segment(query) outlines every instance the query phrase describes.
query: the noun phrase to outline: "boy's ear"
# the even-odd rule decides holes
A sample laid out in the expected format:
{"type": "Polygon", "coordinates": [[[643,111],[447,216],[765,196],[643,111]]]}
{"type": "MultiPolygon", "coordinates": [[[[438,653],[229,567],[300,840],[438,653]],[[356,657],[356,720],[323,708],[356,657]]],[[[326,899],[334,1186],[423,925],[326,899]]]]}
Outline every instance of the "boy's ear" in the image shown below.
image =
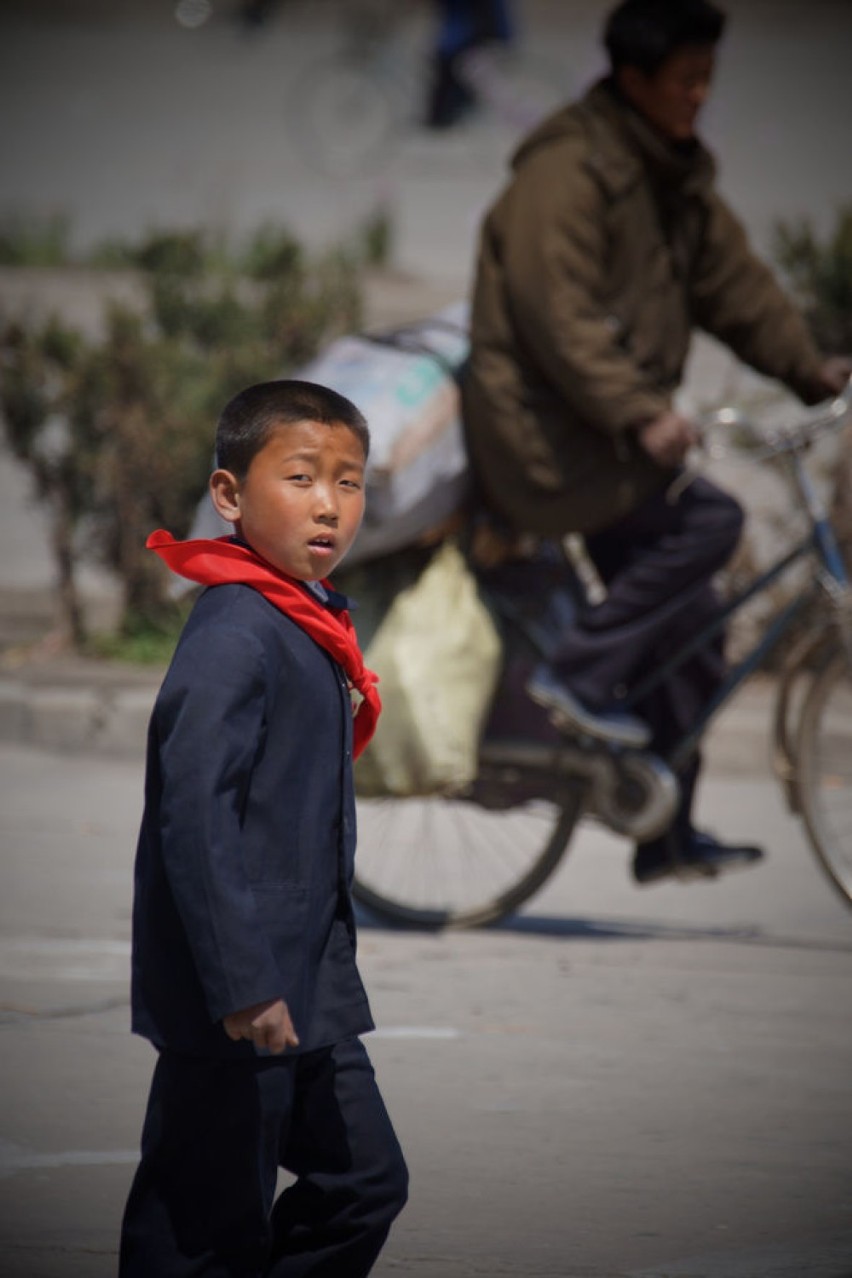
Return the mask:
{"type": "Polygon", "coordinates": [[[235,476],[229,471],[222,469],[217,469],[212,474],[209,483],[209,488],[212,501],[217,512],[224,520],[230,523],[236,523],[240,517],[240,493],[239,484],[235,476]]]}

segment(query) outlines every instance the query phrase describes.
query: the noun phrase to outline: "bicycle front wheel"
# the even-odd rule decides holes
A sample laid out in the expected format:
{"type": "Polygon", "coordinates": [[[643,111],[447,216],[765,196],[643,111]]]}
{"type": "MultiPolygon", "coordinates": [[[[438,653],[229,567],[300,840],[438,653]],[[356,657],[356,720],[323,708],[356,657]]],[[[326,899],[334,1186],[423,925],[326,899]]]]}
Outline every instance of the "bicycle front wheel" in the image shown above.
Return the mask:
{"type": "Polygon", "coordinates": [[[475,927],[493,923],[515,910],[545,882],[562,858],[582,809],[582,789],[566,788],[558,799],[540,799],[501,811],[488,810],[471,801],[435,796],[405,799],[358,799],[358,847],[353,891],[357,900],[385,919],[405,926],[435,929],[475,927]]]}
{"type": "Polygon", "coordinates": [[[845,651],[836,648],[826,659],[815,676],[803,708],[797,743],[797,762],[803,816],[812,846],[831,883],[848,905],[852,905],[852,675],[845,651]]]}

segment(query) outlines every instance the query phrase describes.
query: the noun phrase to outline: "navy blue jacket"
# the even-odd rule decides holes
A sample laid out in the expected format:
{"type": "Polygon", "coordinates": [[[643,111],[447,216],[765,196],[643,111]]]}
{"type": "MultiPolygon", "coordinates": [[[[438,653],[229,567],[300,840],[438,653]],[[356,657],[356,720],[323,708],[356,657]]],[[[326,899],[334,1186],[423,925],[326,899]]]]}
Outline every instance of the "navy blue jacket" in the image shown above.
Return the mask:
{"type": "Polygon", "coordinates": [[[304,1053],[374,1026],[355,962],[355,934],[350,892],[356,838],[350,697],[342,670],[304,631],[248,585],[221,585],[205,590],[191,613],[156,701],[149,729],[144,812],[136,857],[133,931],[132,1028],[159,1046],[193,1054],[236,1059],[256,1054],[249,1042],[232,1043],[221,1026],[223,1016],[268,999],[283,998],[288,1005],[304,1053]]]}

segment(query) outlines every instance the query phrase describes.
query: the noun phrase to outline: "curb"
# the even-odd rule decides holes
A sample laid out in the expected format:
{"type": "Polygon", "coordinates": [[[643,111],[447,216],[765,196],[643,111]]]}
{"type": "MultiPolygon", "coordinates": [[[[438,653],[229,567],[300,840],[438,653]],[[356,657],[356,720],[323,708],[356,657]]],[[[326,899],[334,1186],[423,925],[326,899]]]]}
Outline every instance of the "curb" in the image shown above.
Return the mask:
{"type": "MultiPolygon", "coordinates": [[[[116,667],[93,665],[81,667],[70,664],[55,671],[43,666],[31,668],[17,676],[0,676],[0,741],[66,754],[82,754],[140,760],[144,757],[148,721],[164,670],[124,672],[116,667]]],[[[771,711],[774,688],[771,678],[757,678],[723,711],[707,735],[704,751],[706,773],[719,776],[769,776],[771,711]]]]}
{"type": "Polygon", "coordinates": [[[148,719],[166,667],[130,667],[111,662],[66,655],[60,655],[13,665],[7,663],[5,669],[0,665],[0,741],[25,745],[61,753],[80,753],[135,758],[144,757],[148,719]]]}
{"type": "Polygon", "coordinates": [[[60,753],[84,753],[122,757],[143,757],[148,721],[156,692],[155,688],[106,689],[49,685],[33,687],[8,679],[0,680],[0,739],[60,753]]]}

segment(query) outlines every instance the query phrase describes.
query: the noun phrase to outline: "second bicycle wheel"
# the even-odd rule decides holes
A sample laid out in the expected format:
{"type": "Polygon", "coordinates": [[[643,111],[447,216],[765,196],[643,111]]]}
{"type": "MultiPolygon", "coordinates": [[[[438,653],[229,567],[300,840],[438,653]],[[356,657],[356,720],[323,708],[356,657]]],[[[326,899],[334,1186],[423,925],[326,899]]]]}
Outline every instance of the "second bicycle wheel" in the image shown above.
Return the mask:
{"type": "Polygon", "coordinates": [[[439,929],[481,926],[501,919],[530,897],[549,877],[561,859],[582,809],[582,790],[567,788],[558,800],[537,799],[505,810],[488,810],[472,802],[435,796],[409,799],[360,799],[358,806],[358,845],[354,891],[356,899],[384,918],[411,927],[439,929]]]}
{"type": "Polygon", "coordinates": [[[368,70],[331,61],[309,68],[309,74],[297,83],[295,122],[295,135],[305,157],[314,168],[328,175],[343,177],[362,175],[385,161],[396,124],[393,105],[382,84],[376,82],[368,70]]]}
{"type": "Polygon", "coordinates": [[[838,648],[824,662],[815,677],[803,709],[797,744],[797,762],[802,811],[812,845],[832,884],[848,905],[852,905],[852,675],[846,653],[838,648]]]}

